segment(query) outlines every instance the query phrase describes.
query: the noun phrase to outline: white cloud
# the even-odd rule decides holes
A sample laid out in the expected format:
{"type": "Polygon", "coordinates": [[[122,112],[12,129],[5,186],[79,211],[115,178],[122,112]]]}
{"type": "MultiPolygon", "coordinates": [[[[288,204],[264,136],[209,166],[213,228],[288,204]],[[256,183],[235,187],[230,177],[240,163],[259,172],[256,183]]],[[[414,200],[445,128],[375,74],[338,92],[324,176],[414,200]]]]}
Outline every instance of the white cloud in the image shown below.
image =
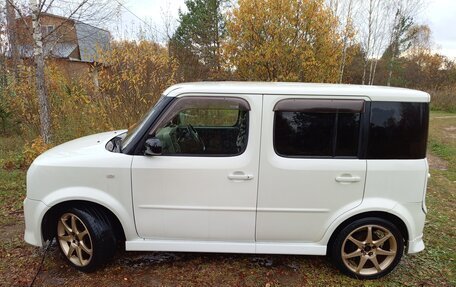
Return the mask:
{"type": "Polygon", "coordinates": [[[424,21],[429,24],[430,27],[433,34],[433,39],[436,45],[436,51],[444,55],[452,58],[456,58],[456,0],[431,0],[426,9],[424,21]]]}

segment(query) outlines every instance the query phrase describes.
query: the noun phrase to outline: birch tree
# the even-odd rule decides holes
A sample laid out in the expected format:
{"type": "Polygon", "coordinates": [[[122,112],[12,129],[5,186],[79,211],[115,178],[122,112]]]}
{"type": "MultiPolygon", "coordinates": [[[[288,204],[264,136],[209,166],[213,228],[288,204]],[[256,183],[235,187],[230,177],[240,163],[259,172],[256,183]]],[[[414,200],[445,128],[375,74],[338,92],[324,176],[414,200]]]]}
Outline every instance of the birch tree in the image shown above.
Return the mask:
{"type": "Polygon", "coordinates": [[[17,79],[18,75],[18,71],[17,67],[19,60],[19,55],[17,47],[17,37],[16,22],[15,15],[16,15],[14,7],[8,0],[5,1],[6,13],[6,31],[8,42],[9,50],[11,58],[11,65],[14,73],[14,79],[17,79]]]}
{"type": "Polygon", "coordinates": [[[345,68],[347,63],[348,53],[347,54],[348,48],[352,43],[355,35],[353,16],[355,6],[358,5],[358,0],[329,0],[328,5],[331,10],[336,18],[339,22],[339,26],[341,30],[342,44],[342,53],[339,70],[339,78],[338,82],[342,84],[345,68]]]}
{"type": "Polygon", "coordinates": [[[45,64],[46,55],[44,49],[44,44],[58,41],[58,32],[63,25],[70,21],[78,21],[100,25],[111,19],[112,7],[112,2],[108,0],[79,0],[69,1],[39,0],[30,0],[28,3],[19,1],[6,0],[15,13],[14,18],[18,17],[25,27],[33,36],[33,56],[35,72],[35,80],[36,94],[38,98],[40,123],[40,135],[45,143],[49,143],[52,138],[50,108],[47,90],[46,89],[45,64]],[[44,13],[52,13],[62,17],[63,19],[52,31],[43,35],[41,27],[41,18],[44,13]]]}
{"type": "Polygon", "coordinates": [[[375,56],[375,52],[374,52],[379,44],[379,35],[377,34],[379,30],[378,28],[380,13],[382,8],[381,4],[382,4],[381,0],[369,0],[366,8],[362,6],[359,8],[367,10],[367,14],[366,25],[362,32],[361,41],[362,46],[365,52],[366,57],[364,61],[363,68],[362,85],[366,84],[366,79],[369,85],[368,71],[367,71],[370,60],[375,56]]]}

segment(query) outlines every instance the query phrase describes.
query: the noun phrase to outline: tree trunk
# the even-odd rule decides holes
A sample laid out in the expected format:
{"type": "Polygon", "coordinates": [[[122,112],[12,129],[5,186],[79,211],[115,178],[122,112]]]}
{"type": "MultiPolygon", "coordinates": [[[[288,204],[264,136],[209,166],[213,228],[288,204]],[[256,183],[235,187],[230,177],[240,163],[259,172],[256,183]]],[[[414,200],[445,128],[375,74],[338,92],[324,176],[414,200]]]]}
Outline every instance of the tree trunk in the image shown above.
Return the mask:
{"type": "Polygon", "coordinates": [[[375,59],[375,62],[372,75],[371,84],[369,85],[374,85],[374,83],[376,72],[378,61],[378,59],[375,59]]]}
{"type": "Polygon", "coordinates": [[[365,85],[366,73],[367,68],[368,58],[366,58],[364,59],[363,68],[362,83],[362,85],[365,85]]]}
{"type": "Polygon", "coordinates": [[[39,105],[40,127],[40,134],[42,138],[45,143],[49,143],[51,140],[51,129],[50,112],[49,103],[46,91],[45,78],[45,72],[44,74],[45,64],[43,47],[42,34],[40,20],[40,12],[38,7],[37,0],[31,0],[30,3],[32,11],[32,25],[33,29],[34,51],[35,76],[36,84],[36,90],[38,98],[39,105]]]}
{"type": "Polygon", "coordinates": [[[351,22],[351,17],[353,0],[349,0],[347,15],[346,19],[343,43],[342,57],[342,61],[340,67],[339,79],[339,83],[343,83],[343,78],[346,62],[347,53],[348,39],[348,31],[347,31],[351,22]]]}
{"type": "Polygon", "coordinates": [[[368,81],[368,85],[372,85],[373,79],[373,71],[375,58],[372,58],[370,62],[369,73],[368,81]]]}
{"type": "Polygon", "coordinates": [[[393,66],[396,56],[395,57],[396,49],[396,44],[393,43],[392,48],[392,54],[390,60],[388,64],[388,71],[387,86],[391,86],[392,75],[393,71],[393,66]]]}
{"type": "Polygon", "coordinates": [[[393,69],[393,61],[394,61],[393,57],[392,57],[388,65],[388,73],[387,86],[391,86],[391,82],[393,69]]]}
{"type": "Polygon", "coordinates": [[[6,0],[6,11],[7,29],[7,33],[10,51],[11,53],[11,64],[15,81],[18,77],[19,52],[17,45],[17,39],[16,16],[15,18],[16,13],[14,7],[10,0],[6,0]]]}

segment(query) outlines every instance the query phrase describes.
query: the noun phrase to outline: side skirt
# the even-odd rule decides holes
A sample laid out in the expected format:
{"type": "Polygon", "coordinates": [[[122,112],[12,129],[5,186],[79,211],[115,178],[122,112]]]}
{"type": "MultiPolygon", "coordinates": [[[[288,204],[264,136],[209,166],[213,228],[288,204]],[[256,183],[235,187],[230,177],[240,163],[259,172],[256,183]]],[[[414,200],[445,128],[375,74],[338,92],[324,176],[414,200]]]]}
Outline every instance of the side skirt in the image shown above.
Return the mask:
{"type": "Polygon", "coordinates": [[[226,253],[277,254],[315,255],[326,255],[326,246],[313,243],[287,243],[265,242],[251,243],[247,242],[243,243],[239,242],[183,241],[185,240],[163,240],[141,239],[136,239],[134,240],[126,241],[126,251],[158,251],[181,252],[203,252],[226,253]]]}

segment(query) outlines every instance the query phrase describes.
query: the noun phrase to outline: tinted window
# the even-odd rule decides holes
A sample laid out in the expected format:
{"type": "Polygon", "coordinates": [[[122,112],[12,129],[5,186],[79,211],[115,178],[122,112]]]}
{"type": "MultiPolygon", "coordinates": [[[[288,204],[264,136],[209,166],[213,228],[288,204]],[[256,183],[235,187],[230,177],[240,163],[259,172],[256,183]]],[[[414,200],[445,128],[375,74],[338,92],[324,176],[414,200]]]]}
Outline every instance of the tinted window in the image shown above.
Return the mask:
{"type": "Polygon", "coordinates": [[[426,147],[429,111],[427,103],[412,103],[390,102],[372,102],[371,107],[370,125],[368,145],[367,157],[373,159],[415,159],[424,158],[426,153],[426,147]]]}
{"type": "Polygon", "coordinates": [[[338,116],[337,142],[335,156],[352,156],[357,155],[358,149],[359,136],[360,122],[360,113],[339,113],[338,116]]]}
{"type": "Polygon", "coordinates": [[[333,144],[335,121],[335,114],[331,113],[315,113],[293,112],[276,112],[275,118],[274,137],[274,144],[278,154],[288,156],[333,156],[333,144]]]}
{"type": "Polygon", "coordinates": [[[279,102],[275,107],[274,146],[278,154],[284,156],[305,156],[328,157],[340,156],[343,157],[356,157],[358,154],[358,149],[360,122],[361,113],[364,109],[364,105],[362,101],[347,100],[322,100],[292,99],[279,102]]]}

